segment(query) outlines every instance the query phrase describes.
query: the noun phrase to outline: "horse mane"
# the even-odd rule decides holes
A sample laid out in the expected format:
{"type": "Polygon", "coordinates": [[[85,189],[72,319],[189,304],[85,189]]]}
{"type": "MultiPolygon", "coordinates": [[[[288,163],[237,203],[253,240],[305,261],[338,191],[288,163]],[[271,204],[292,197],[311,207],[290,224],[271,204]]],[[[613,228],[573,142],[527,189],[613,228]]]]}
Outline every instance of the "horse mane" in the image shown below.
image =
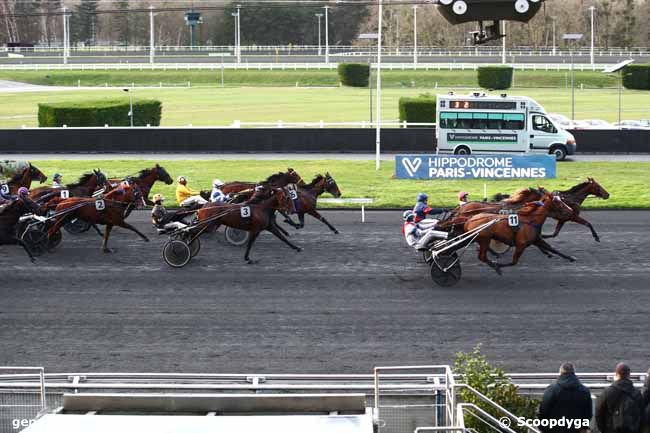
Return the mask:
{"type": "Polygon", "coordinates": [[[272,175],[267,178],[264,182],[271,184],[278,180],[283,180],[287,175],[287,174],[283,172],[279,172],[277,173],[272,175]]]}
{"type": "Polygon", "coordinates": [[[564,191],[560,191],[561,193],[568,194],[574,193],[578,191],[584,187],[586,185],[590,183],[589,181],[585,181],[583,182],[578,184],[574,186],[569,189],[564,191]]]}
{"type": "Polygon", "coordinates": [[[524,188],[517,191],[510,196],[510,197],[503,200],[505,203],[512,204],[518,203],[524,200],[524,199],[529,193],[534,192],[540,192],[536,189],[531,187],[527,188],[524,188]]]}
{"type": "Polygon", "coordinates": [[[140,170],[137,175],[131,176],[131,177],[139,180],[143,179],[153,172],[154,169],[152,168],[147,168],[140,170]]]}
{"type": "Polygon", "coordinates": [[[324,179],[324,176],[320,174],[317,174],[311,182],[303,186],[305,188],[313,188],[317,183],[323,179],[324,179]]]}
{"type": "Polygon", "coordinates": [[[95,175],[94,173],[86,173],[82,175],[81,176],[77,182],[66,185],[70,188],[84,186],[89,181],[91,177],[95,175]]]}

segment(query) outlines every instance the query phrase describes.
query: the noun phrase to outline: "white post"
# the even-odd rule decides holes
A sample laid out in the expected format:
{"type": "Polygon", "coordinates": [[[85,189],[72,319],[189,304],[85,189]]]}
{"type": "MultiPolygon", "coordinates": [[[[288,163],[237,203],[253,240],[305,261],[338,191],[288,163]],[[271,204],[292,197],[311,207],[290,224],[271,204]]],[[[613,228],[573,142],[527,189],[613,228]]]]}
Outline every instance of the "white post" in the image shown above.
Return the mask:
{"type": "Polygon", "coordinates": [[[591,37],[590,56],[590,60],[592,67],[594,64],[594,44],[595,40],[594,23],[594,12],[596,8],[592,5],[589,9],[591,13],[591,37]]]}
{"type": "Polygon", "coordinates": [[[417,5],[414,5],[413,8],[414,29],[413,50],[413,61],[414,65],[417,65],[418,61],[417,50],[417,5]]]}
{"type": "Polygon", "coordinates": [[[68,39],[67,30],[67,8],[63,6],[63,64],[67,64],[68,63],[67,54],[67,43],[68,39]]]}
{"type": "Polygon", "coordinates": [[[553,23],[552,32],[553,30],[553,38],[552,55],[556,57],[556,17],[552,17],[553,23]]]}
{"type": "Polygon", "coordinates": [[[382,39],[382,23],[383,7],[382,0],[378,0],[379,5],[378,16],[378,30],[377,53],[377,67],[376,78],[377,86],[376,107],[376,170],[380,169],[381,132],[381,61],[382,39]]]}
{"type": "Polygon", "coordinates": [[[329,35],[328,16],[329,6],[324,6],[325,12],[325,60],[326,64],[329,64],[329,35]]]}
{"type": "Polygon", "coordinates": [[[318,20],[318,56],[321,56],[322,54],[321,43],[321,17],[324,15],[322,14],[319,13],[315,14],[318,20]]]}
{"type": "Polygon", "coordinates": [[[237,5],[237,18],[236,16],[237,24],[237,64],[241,63],[241,31],[240,10],[240,5],[237,5]]]}
{"type": "Polygon", "coordinates": [[[150,64],[154,65],[155,47],[154,23],[154,9],[153,5],[150,5],[149,10],[150,8],[150,64]]]}
{"type": "Polygon", "coordinates": [[[503,33],[502,42],[502,64],[506,65],[506,20],[502,21],[502,35],[503,33]]]}

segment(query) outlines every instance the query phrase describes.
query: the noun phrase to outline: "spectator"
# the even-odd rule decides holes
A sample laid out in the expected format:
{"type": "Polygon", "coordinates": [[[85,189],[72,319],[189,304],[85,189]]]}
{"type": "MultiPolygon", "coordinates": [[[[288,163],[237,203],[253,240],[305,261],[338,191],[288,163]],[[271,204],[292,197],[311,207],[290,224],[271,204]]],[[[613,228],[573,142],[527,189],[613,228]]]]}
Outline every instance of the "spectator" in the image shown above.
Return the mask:
{"type": "Polygon", "coordinates": [[[615,374],[615,382],[603,391],[603,392],[598,398],[596,404],[596,420],[598,428],[601,433],[640,433],[642,420],[643,408],[643,398],[640,392],[634,388],[634,384],[630,379],[630,370],[629,366],[623,363],[619,363],[616,367],[615,374]]]}
{"type": "MultiPolygon", "coordinates": [[[[538,417],[541,419],[553,419],[558,420],[564,418],[568,420],[581,420],[586,419],[590,421],[593,415],[591,397],[591,393],[588,388],[581,384],[575,373],[575,369],[572,363],[565,363],[561,365],[559,372],[559,377],[556,382],[548,387],[545,391],[539,409],[538,417]]],[[[579,432],[580,428],[558,427],[552,428],[540,427],[540,431],[557,433],[558,432],[579,432]]]]}
{"type": "Polygon", "coordinates": [[[649,368],[645,378],[645,384],[643,387],[643,404],[645,408],[644,412],[643,423],[642,433],[650,433],[650,370],[649,368]]]}

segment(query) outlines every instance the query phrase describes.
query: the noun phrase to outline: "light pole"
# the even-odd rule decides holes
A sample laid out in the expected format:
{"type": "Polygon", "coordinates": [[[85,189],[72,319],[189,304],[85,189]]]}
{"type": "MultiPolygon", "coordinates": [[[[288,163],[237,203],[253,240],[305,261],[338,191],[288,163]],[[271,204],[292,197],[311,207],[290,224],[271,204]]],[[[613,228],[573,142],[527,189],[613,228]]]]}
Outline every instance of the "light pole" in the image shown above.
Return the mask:
{"type": "MultiPolygon", "coordinates": [[[[571,81],[572,97],[571,95],[572,101],[572,116],[571,118],[573,122],[575,119],[575,91],[574,68],[574,60],[573,49],[569,47],[571,63],[571,81]]],[[[564,34],[563,38],[569,45],[573,41],[577,42],[583,38],[583,34],[564,34]]]]}
{"type": "Polygon", "coordinates": [[[623,72],[625,67],[633,63],[636,60],[629,59],[607,68],[602,72],[607,73],[605,74],[620,72],[620,80],[618,96],[618,122],[620,126],[622,118],[622,101],[623,79],[623,72]]]}
{"type": "Polygon", "coordinates": [[[376,119],[376,170],[380,169],[381,132],[381,60],[382,38],[382,25],[383,7],[382,0],[378,0],[378,29],[377,52],[377,65],[376,82],[377,80],[376,119]]]}
{"type": "Polygon", "coordinates": [[[557,17],[553,16],[552,18],[551,16],[552,24],[552,39],[553,37],[552,46],[552,56],[556,56],[556,23],[557,17]]]}
{"type": "Polygon", "coordinates": [[[236,60],[238,64],[241,63],[241,59],[240,36],[240,5],[237,5],[237,12],[231,14],[235,19],[235,50],[236,60]]]}
{"type": "Polygon", "coordinates": [[[590,62],[593,67],[595,61],[594,56],[594,45],[595,39],[594,18],[594,13],[596,9],[593,5],[589,9],[591,13],[591,36],[590,57],[590,62]]]}
{"type": "Polygon", "coordinates": [[[129,94],[129,105],[130,109],[128,115],[130,118],[130,125],[131,129],[134,125],[133,114],[133,107],[132,94],[128,88],[122,89],[129,94]]]}
{"type": "MultiPolygon", "coordinates": [[[[369,109],[370,127],[372,127],[373,118],[372,111],[372,51],[372,45],[369,48],[369,105],[369,109]]],[[[365,33],[359,35],[358,40],[378,40],[378,33],[365,33]]]]}
{"type": "Polygon", "coordinates": [[[324,6],[325,12],[325,60],[328,65],[329,63],[329,28],[328,24],[329,6],[324,6]]]}
{"type": "Polygon", "coordinates": [[[414,34],[413,38],[414,42],[413,55],[413,61],[414,65],[417,65],[418,61],[417,50],[417,5],[413,5],[413,9],[414,29],[414,34]]]}
{"type": "Polygon", "coordinates": [[[67,64],[69,55],[68,48],[69,39],[68,30],[67,8],[63,6],[63,64],[67,64]]]}
{"type": "Polygon", "coordinates": [[[150,12],[150,64],[154,64],[155,49],[155,45],[154,22],[154,8],[152,4],[149,8],[150,12]]]}
{"type": "Polygon", "coordinates": [[[321,19],[323,16],[323,14],[321,13],[316,13],[315,16],[317,17],[318,21],[318,56],[320,56],[322,55],[321,44],[321,19]]]}
{"type": "Polygon", "coordinates": [[[504,19],[502,22],[502,64],[506,65],[506,22],[504,19]]]}

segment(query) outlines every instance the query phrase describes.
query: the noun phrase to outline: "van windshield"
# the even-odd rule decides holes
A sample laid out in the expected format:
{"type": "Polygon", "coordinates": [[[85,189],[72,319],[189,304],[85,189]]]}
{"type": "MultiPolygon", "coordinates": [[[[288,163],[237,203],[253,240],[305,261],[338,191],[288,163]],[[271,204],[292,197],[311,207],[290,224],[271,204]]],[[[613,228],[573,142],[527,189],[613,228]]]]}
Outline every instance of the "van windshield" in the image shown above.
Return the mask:
{"type": "Polygon", "coordinates": [[[451,112],[442,112],[440,115],[440,128],[449,129],[470,129],[493,130],[523,130],[525,127],[525,118],[524,114],[514,113],[509,113],[451,112]]]}

